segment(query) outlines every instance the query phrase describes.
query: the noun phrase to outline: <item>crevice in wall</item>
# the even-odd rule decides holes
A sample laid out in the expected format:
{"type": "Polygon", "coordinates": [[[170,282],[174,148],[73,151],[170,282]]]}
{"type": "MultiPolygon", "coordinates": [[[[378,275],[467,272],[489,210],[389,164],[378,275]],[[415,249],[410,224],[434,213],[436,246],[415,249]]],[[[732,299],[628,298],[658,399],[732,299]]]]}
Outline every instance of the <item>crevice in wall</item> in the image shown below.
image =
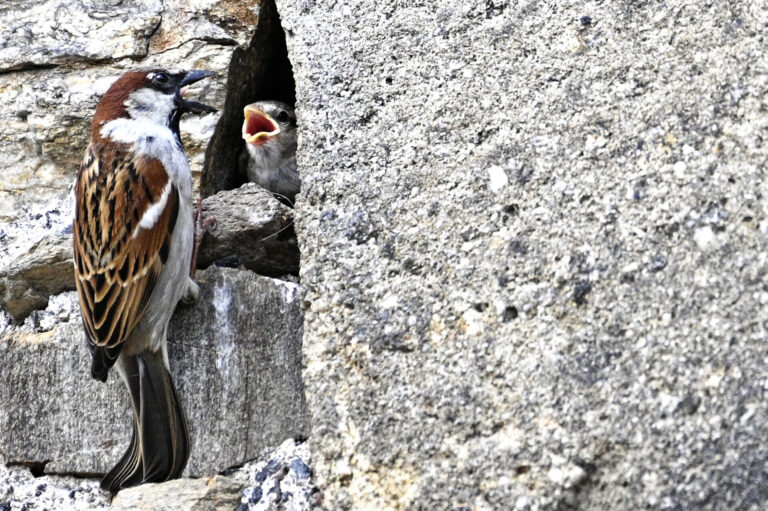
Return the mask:
{"type": "MultiPolygon", "coordinates": [[[[219,220],[229,212],[251,209],[255,212],[272,208],[278,211],[273,224],[261,226],[257,236],[255,231],[244,237],[234,237],[226,244],[218,233],[216,242],[227,251],[206,258],[206,237],[202,241],[200,261],[224,266],[230,259],[233,266],[244,267],[262,275],[296,282],[299,268],[299,250],[293,225],[292,204],[277,205],[252,187],[240,188],[249,180],[241,166],[241,156],[246,150],[242,134],[245,106],[260,101],[279,101],[296,108],[295,82],[286,44],[286,38],[274,0],[261,0],[258,20],[248,46],[235,48],[228,69],[225,101],[214,133],[207,147],[200,182],[200,193],[205,199],[202,213],[213,214],[219,220]],[[212,197],[218,192],[240,189],[235,193],[212,197]],[[266,253],[263,264],[255,262],[257,254],[266,253]],[[225,199],[224,195],[237,195],[237,198],[225,199]]],[[[245,441],[246,459],[259,457],[260,443],[282,442],[290,438],[305,440],[311,428],[301,375],[301,347],[303,328],[292,328],[281,344],[282,353],[261,352],[258,357],[280,362],[280,368],[271,376],[290,384],[296,390],[289,395],[267,385],[254,383],[265,376],[252,374],[248,365],[244,381],[251,382],[246,387],[246,423],[265,425],[258,440],[251,431],[245,441]],[[276,393],[285,402],[282,410],[271,412],[255,406],[274,397],[265,397],[264,393],[276,393]],[[269,425],[290,416],[291,427],[275,430],[269,425]]],[[[290,306],[295,287],[287,287],[280,297],[269,298],[280,301],[283,315],[275,320],[294,325],[303,323],[303,311],[299,305],[290,306]]],[[[269,329],[265,329],[262,335],[271,335],[269,329]]],[[[260,306],[254,302],[254,310],[260,306]]]]}
{"type": "Polygon", "coordinates": [[[43,461],[36,462],[12,461],[6,462],[6,466],[11,467],[15,466],[27,468],[30,472],[35,478],[40,477],[44,475],[49,475],[45,471],[45,467],[51,460],[47,460],[43,461]]]}
{"type": "Polygon", "coordinates": [[[295,107],[295,85],[291,64],[288,58],[285,36],[274,0],[264,0],[260,9],[258,22],[249,45],[235,49],[229,67],[225,103],[214,134],[207,148],[201,178],[200,191],[204,198],[220,191],[238,188],[247,180],[238,167],[238,159],[245,147],[241,132],[243,121],[243,107],[258,100],[278,100],[295,107]]]}
{"type": "MultiPolygon", "coordinates": [[[[240,156],[245,150],[245,142],[242,137],[242,128],[244,120],[244,107],[257,101],[274,100],[284,102],[295,108],[296,97],[292,66],[288,57],[285,35],[274,0],[262,0],[258,18],[249,46],[234,49],[228,70],[225,101],[214,133],[207,147],[200,182],[201,197],[209,197],[221,191],[237,189],[247,182],[247,177],[240,164],[240,156]]],[[[256,271],[260,274],[279,278],[288,274],[298,276],[300,256],[291,213],[288,222],[263,235],[254,243],[251,238],[244,248],[254,253],[268,251],[273,255],[274,268],[260,265],[256,271]]],[[[234,264],[238,265],[243,262],[241,256],[234,264]]],[[[292,205],[275,195],[283,204],[292,205]]],[[[247,268],[254,269],[253,265],[244,264],[247,268]]],[[[204,238],[202,252],[206,250],[204,238]]],[[[226,265],[218,260],[215,264],[226,265]]]]}

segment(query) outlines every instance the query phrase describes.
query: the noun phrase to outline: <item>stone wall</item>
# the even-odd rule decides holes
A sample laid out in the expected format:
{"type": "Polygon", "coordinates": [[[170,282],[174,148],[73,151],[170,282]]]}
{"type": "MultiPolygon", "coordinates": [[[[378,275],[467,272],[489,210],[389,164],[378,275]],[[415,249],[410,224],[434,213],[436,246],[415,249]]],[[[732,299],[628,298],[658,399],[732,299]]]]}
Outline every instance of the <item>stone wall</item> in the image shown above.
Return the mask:
{"type": "MultiPolygon", "coordinates": [[[[61,230],[71,223],[71,188],[90,134],[90,119],[98,101],[115,79],[129,69],[151,66],[209,69],[220,75],[195,85],[196,95],[209,104],[222,105],[225,94],[226,72],[233,48],[248,41],[258,18],[258,4],[245,0],[143,0],[120,2],[49,0],[33,3],[22,0],[9,0],[0,5],[0,89],[3,107],[0,114],[0,269],[44,236],[61,230]]],[[[181,132],[195,178],[199,179],[206,146],[218,118],[217,113],[201,116],[187,116],[182,123],[181,132]]]]}
{"type": "MultiPolygon", "coordinates": [[[[300,373],[301,293],[298,284],[257,276],[250,271],[215,267],[197,274],[202,291],[197,304],[179,306],[168,332],[170,362],[175,383],[187,414],[192,441],[191,456],[184,474],[196,477],[214,474],[256,458],[266,448],[275,448],[286,438],[306,438],[310,432],[300,373]]],[[[87,371],[90,357],[85,342],[75,292],[57,296],[48,310],[55,310],[58,323],[53,327],[19,328],[0,343],[5,383],[0,392],[0,446],[7,462],[24,464],[41,463],[50,474],[105,474],[123,453],[130,438],[130,401],[117,372],[104,384],[93,381],[87,371]]]]}

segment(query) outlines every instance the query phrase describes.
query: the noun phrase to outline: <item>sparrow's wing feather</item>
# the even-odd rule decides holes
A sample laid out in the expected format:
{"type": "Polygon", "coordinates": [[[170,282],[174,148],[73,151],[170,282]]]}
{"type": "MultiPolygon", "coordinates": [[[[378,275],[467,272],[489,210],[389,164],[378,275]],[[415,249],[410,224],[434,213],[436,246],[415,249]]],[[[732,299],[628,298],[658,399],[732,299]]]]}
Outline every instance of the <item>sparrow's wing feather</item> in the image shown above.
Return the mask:
{"type": "Polygon", "coordinates": [[[76,192],[77,205],[74,228],[76,280],[86,332],[93,349],[108,348],[99,352],[113,362],[119,353],[119,347],[132,331],[144,313],[156,281],[168,256],[173,231],[178,213],[179,197],[163,166],[158,160],[135,156],[113,144],[89,147],[78,177],[76,192]]]}

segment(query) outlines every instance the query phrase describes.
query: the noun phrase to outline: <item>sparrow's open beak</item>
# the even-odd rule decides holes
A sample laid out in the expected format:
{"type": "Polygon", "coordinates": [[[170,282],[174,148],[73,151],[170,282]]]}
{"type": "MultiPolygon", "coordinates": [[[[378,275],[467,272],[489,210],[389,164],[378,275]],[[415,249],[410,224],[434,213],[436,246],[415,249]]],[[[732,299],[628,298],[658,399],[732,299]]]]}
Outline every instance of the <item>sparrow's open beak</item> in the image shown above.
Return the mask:
{"type": "Polygon", "coordinates": [[[217,112],[216,108],[198,102],[187,100],[182,97],[188,92],[188,86],[210,76],[214,76],[216,73],[210,71],[194,70],[186,73],[179,83],[179,90],[181,97],[181,108],[182,112],[188,112],[200,114],[205,113],[217,112]]]}
{"type": "Polygon", "coordinates": [[[262,145],[279,134],[280,130],[278,123],[263,111],[252,105],[249,105],[244,108],[244,122],[242,130],[242,136],[246,142],[255,145],[262,145]]]}

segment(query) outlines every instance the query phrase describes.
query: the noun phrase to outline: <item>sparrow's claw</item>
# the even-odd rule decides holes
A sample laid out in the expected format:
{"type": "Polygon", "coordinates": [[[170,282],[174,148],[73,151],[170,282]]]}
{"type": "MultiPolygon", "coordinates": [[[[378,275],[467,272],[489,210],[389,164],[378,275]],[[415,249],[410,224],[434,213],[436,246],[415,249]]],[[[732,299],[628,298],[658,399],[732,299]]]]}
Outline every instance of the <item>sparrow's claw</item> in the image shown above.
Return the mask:
{"type": "Polygon", "coordinates": [[[188,281],[188,286],[186,294],[181,298],[181,302],[187,305],[191,305],[195,303],[199,295],[199,287],[197,283],[190,277],[188,281]]]}
{"type": "Polygon", "coordinates": [[[208,217],[202,222],[201,227],[202,231],[200,235],[202,239],[202,234],[208,230],[211,226],[215,227],[216,219],[215,217],[208,217]]]}
{"type": "Polygon", "coordinates": [[[190,276],[193,280],[195,276],[198,249],[205,233],[211,226],[215,225],[216,217],[209,217],[204,220],[202,218],[202,198],[198,198],[194,221],[194,232],[193,251],[190,270],[190,276]]]}

